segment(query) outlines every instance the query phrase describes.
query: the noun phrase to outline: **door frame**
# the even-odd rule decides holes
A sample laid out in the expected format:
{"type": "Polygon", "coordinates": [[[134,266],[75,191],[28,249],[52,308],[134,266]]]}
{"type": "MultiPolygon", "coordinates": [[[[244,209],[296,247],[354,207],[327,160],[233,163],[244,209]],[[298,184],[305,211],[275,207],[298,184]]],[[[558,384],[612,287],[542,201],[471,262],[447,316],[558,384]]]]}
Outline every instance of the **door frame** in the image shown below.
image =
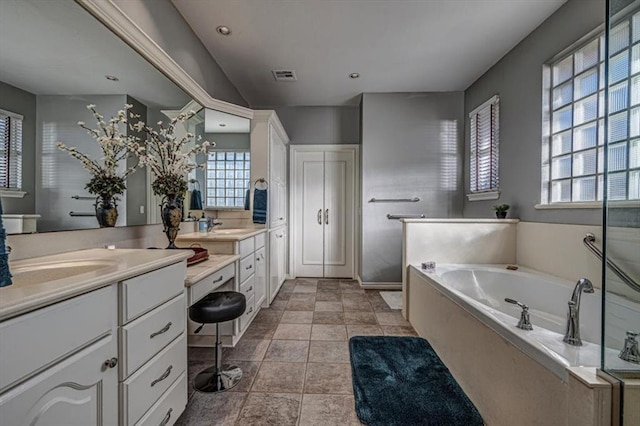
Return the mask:
{"type": "Polygon", "coordinates": [[[354,196],[351,202],[351,209],[353,217],[354,231],[353,239],[352,256],[353,261],[352,268],[352,279],[357,279],[359,263],[359,259],[360,223],[360,216],[361,212],[360,203],[360,171],[359,167],[360,159],[360,146],[355,144],[298,145],[294,144],[289,144],[289,183],[290,181],[289,224],[289,253],[290,277],[294,279],[297,275],[295,268],[296,252],[291,248],[295,247],[295,240],[298,234],[300,224],[298,223],[295,213],[295,196],[299,182],[295,180],[296,172],[296,161],[298,153],[307,152],[339,152],[339,151],[352,153],[354,158],[353,177],[354,186],[353,191],[354,196]]]}

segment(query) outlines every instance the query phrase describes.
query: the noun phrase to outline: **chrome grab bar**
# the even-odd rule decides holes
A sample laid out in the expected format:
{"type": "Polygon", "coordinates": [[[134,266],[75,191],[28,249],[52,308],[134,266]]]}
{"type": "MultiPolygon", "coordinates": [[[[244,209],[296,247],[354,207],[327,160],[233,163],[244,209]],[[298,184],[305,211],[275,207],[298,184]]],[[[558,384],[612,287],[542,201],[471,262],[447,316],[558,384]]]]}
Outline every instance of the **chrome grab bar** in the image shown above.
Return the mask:
{"type": "Polygon", "coordinates": [[[75,217],[91,217],[96,215],[96,213],[94,212],[78,212],[70,211],[69,214],[70,216],[75,217]]]}
{"type": "Polygon", "coordinates": [[[417,197],[412,197],[414,198],[408,198],[388,199],[380,199],[372,198],[368,201],[371,203],[380,202],[419,202],[421,198],[417,197]]]}
{"type": "MultiPolygon", "coordinates": [[[[616,265],[608,256],[606,262],[607,266],[629,287],[638,292],[640,292],[640,285],[627,274],[616,265]]],[[[601,250],[596,247],[594,243],[596,239],[594,234],[588,232],[583,239],[584,245],[597,257],[601,260],[603,259],[603,254],[601,250]]]]}
{"type": "Polygon", "coordinates": [[[425,214],[387,214],[387,219],[390,220],[408,219],[413,218],[425,218],[425,214]]]}

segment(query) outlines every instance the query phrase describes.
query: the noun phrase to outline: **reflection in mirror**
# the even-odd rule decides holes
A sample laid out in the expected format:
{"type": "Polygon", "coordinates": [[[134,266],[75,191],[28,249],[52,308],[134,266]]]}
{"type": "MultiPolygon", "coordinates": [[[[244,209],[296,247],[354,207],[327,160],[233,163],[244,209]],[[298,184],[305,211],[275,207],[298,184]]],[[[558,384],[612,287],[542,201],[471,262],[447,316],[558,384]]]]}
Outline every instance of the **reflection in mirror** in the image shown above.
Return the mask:
{"type": "Polygon", "coordinates": [[[205,189],[203,200],[205,209],[220,210],[249,210],[248,192],[250,188],[250,120],[245,118],[209,109],[205,109],[204,131],[203,140],[215,141],[215,147],[211,148],[207,156],[198,160],[205,162],[205,169],[197,172],[196,178],[201,188],[205,189]]]}
{"type": "MultiPolygon", "coordinates": [[[[56,148],[55,143],[60,141],[96,158],[100,157],[99,146],[77,123],[84,120],[89,128],[95,128],[95,120],[86,105],[95,104],[98,111],[108,119],[128,103],[134,106],[131,111],[140,115],[143,121],[153,124],[184,108],[191,101],[185,93],[92,16],[72,0],[23,0],[0,3],[0,109],[24,116],[22,130],[22,180],[21,191],[26,193],[22,198],[14,191],[11,197],[3,196],[2,200],[5,214],[40,214],[37,224],[38,232],[60,230],[98,228],[94,207],[95,199],[84,187],[91,177],[78,161],[56,148]]],[[[127,190],[118,203],[119,216],[117,226],[159,223],[158,204],[150,194],[150,176],[141,168],[127,180],[127,190]]],[[[187,108],[196,110],[200,107],[193,103],[187,108]]]]}

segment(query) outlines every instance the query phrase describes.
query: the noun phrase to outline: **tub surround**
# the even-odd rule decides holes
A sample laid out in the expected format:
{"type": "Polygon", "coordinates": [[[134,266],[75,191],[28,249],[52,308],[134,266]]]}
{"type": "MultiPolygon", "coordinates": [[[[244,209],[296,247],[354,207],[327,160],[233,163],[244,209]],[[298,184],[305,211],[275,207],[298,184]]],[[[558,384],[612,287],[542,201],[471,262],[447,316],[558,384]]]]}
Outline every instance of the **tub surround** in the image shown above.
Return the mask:
{"type": "Polygon", "coordinates": [[[121,249],[116,250],[102,249],[89,249],[10,262],[10,267],[14,272],[14,285],[0,289],[0,321],[24,313],[109,285],[113,283],[185,260],[192,255],[192,251],[121,249]],[[63,276],[57,279],[46,279],[46,276],[56,269],[52,265],[71,266],[78,265],[82,262],[99,265],[97,269],[70,276],[63,276]],[[32,267],[42,267],[51,264],[53,269],[32,269],[32,267]],[[23,277],[19,270],[29,270],[23,277]]]}

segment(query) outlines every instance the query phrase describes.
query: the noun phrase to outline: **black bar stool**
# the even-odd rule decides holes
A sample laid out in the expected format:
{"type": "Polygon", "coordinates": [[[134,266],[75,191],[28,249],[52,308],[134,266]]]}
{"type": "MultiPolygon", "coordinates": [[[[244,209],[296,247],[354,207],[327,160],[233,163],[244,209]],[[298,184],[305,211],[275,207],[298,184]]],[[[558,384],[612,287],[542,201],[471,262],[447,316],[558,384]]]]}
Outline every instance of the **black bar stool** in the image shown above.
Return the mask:
{"type": "Polygon", "coordinates": [[[219,323],[236,319],[244,313],[246,308],[246,299],[242,293],[231,291],[210,293],[189,308],[189,316],[191,320],[203,324],[194,333],[199,332],[205,324],[216,323],[216,340],[215,365],[207,368],[200,372],[194,380],[194,388],[201,392],[220,392],[234,387],[242,377],[242,371],[239,367],[227,364],[222,365],[222,344],[219,331],[219,323]]]}

